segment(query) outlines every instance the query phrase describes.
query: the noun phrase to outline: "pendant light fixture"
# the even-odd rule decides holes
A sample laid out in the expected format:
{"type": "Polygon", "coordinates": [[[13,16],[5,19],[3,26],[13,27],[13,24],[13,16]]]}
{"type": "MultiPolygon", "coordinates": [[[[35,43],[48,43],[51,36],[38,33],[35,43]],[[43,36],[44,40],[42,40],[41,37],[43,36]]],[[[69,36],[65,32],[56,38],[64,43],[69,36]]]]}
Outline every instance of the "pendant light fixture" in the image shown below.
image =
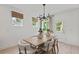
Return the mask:
{"type": "Polygon", "coordinates": [[[43,8],[43,10],[42,15],[40,15],[37,17],[32,17],[32,19],[35,23],[36,25],[36,23],[39,19],[39,32],[47,31],[48,27],[48,23],[49,15],[48,13],[48,17],[45,12],[46,11],[45,8],[46,4],[42,4],[43,8]]]}
{"type": "Polygon", "coordinates": [[[43,15],[42,15],[38,17],[40,21],[40,25],[39,32],[40,32],[44,31],[42,29],[42,21],[46,19],[47,17],[45,15],[45,8],[46,4],[43,4],[43,15]]]}
{"type": "Polygon", "coordinates": [[[46,19],[45,14],[45,4],[43,4],[43,19],[46,19]]]}

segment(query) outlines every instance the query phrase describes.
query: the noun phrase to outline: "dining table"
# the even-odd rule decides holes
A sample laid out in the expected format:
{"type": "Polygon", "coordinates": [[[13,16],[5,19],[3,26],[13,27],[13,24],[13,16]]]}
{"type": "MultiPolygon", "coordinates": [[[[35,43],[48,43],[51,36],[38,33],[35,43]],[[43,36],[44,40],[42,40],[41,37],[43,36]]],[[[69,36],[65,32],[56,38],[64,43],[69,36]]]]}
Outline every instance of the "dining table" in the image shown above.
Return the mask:
{"type": "Polygon", "coordinates": [[[52,36],[48,37],[44,35],[43,38],[39,39],[38,36],[32,36],[28,38],[25,38],[24,41],[28,43],[37,47],[38,46],[39,46],[52,39],[52,36]]]}

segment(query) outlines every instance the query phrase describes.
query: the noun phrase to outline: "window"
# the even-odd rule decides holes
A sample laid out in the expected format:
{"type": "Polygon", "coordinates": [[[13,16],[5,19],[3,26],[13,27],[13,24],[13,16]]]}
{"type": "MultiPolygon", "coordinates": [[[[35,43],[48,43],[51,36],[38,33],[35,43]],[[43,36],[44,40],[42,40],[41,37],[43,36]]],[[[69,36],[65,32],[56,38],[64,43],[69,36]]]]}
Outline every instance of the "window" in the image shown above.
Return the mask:
{"type": "Polygon", "coordinates": [[[47,31],[48,29],[48,19],[44,19],[42,22],[42,29],[43,31],[47,31]]]}
{"type": "Polygon", "coordinates": [[[13,11],[11,11],[12,17],[12,22],[13,26],[23,26],[23,14],[13,11]]]}
{"type": "MultiPolygon", "coordinates": [[[[36,19],[38,18],[32,17],[32,23],[34,32],[35,31],[39,31],[40,25],[40,20],[36,19]]],[[[48,19],[42,19],[42,29],[43,31],[47,31],[48,27],[48,19]]]]}
{"type": "Polygon", "coordinates": [[[59,20],[56,22],[56,31],[60,32],[61,31],[63,30],[63,22],[59,20]]]}

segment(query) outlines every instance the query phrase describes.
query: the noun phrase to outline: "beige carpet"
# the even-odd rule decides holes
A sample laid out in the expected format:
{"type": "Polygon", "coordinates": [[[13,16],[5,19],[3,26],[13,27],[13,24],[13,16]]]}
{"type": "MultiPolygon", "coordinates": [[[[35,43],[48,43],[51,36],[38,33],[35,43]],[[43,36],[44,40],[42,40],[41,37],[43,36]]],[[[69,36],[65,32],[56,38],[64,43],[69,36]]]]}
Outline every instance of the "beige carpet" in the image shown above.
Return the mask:
{"type": "MultiPolygon", "coordinates": [[[[59,41],[59,54],[78,54],[79,52],[79,47],[70,45],[64,43],[60,43],[59,41]]],[[[0,54],[18,54],[18,47],[16,46],[8,49],[2,50],[1,49],[0,54]]]]}

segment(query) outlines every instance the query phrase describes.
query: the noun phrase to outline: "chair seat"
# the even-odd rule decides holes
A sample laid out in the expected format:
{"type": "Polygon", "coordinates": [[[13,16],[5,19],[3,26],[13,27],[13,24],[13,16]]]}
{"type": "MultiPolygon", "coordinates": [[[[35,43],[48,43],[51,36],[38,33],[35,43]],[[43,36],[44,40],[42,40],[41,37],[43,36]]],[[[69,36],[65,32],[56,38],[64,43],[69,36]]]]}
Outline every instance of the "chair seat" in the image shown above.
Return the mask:
{"type": "Polygon", "coordinates": [[[41,47],[41,51],[42,50],[48,53],[51,51],[52,51],[53,47],[53,41],[48,41],[48,43],[47,41],[43,47],[41,47]]]}
{"type": "MultiPolygon", "coordinates": [[[[34,49],[36,50],[33,49],[29,49],[31,50],[26,50],[27,54],[33,54],[38,50],[34,49]]],[[[25,54],[25,51],[23,50],[21,50],[21,54],[25,54]]]]}
{"type": "Polygon", "coordinates": [[[27,54],[25,53],[31,54],[36,52],[38,50],[35,48],[31,47],[31,45],[23,40],[20,40],[18,44],[19,52],[21,54],[27,54]]]}
{"type": "Polygon", "coordinates": [[[34,48],[32,48],[29,46],[19,46],[21,53],[21,54],[25,54],[25,49],[27,54],[32,54],[36,52],[38,50],[34,48]]]}
{"type": "Polygon", "coordinates": [[[27,53],[29,54],[33,54],[38,50],[36,49],[29,48],[31,49],[27,50],[27,53]]]}
{"type": "Polygon", "coordinates": [[[40,48],[44,51],[48,51],[47,50],[49,51],[52,50],[52,47],[46,48],[48,47],[46,47],[40,48]]]}

